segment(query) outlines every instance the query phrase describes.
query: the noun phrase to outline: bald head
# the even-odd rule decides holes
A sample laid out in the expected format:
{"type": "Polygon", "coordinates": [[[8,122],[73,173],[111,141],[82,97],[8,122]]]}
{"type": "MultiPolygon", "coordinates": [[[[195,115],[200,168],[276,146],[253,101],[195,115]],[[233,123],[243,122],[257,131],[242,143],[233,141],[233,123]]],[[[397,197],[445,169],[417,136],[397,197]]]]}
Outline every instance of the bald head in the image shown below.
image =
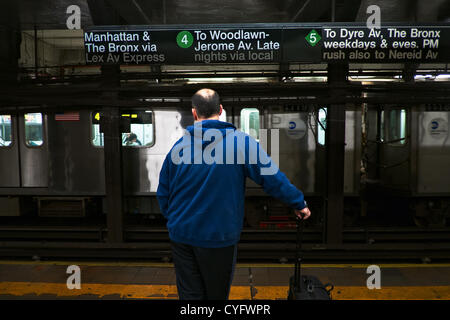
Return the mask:
{"type": "Polygon", "coordinates": [[[216,91],[209,89],[201,89],[195,93],[192,97],[192,106],[195,110],[198,117],[200,118],[207,119],[217,115],[220,115],[221,111],[220,98],[216,91]]]}

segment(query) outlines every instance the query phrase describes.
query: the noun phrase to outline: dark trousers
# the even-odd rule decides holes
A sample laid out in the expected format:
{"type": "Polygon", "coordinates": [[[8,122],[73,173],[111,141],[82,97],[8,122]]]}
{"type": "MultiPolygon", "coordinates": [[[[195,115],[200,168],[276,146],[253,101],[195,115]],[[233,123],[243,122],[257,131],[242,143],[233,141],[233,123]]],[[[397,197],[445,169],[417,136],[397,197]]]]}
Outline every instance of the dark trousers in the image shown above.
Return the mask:
{"type": "Polygon", "coordinates": [[[175,267],[176,275],[176,280],[179,298],[181,300],[227,300],[232,282],[236,260],[237,245],[221,248],[201,248],[179,243],[171,242],[172,250],[172,256],[175,267]]]}

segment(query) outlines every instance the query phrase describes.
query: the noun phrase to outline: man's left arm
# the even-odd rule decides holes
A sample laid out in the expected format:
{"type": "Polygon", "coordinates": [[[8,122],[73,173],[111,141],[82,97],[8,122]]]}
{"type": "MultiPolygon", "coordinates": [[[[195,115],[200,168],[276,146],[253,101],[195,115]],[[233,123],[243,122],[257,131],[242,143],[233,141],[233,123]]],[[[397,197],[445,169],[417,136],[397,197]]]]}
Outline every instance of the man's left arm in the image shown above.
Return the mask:
{"type": "Polygon", "coordinates": [[[254,181],[263,187],[266,192],[272,196],[282,201],[295,209],[295,213],[302,218],[300,212],[307,218],[309,217],[310,213],[306,203],[304,200],[304,196],[302,192],[293,185],[286,176],[276,165],[273,161],[261,147],[257,142],[258,160],[257,164],[252,164],[246,163],[246,175],[250,177],[254,181]]]}

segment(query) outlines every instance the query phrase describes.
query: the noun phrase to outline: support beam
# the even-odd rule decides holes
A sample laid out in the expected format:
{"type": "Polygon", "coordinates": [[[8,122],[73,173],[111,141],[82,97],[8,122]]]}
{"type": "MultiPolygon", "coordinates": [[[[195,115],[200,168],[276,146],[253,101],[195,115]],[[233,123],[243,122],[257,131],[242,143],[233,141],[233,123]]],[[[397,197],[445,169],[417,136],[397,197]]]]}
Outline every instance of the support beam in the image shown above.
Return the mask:
{"type": "MultiPolygon", "coordinates": [[[[121,115],[119,107],[114,103],[118,101],[118,94],[120,86],[120,66],[112,65],[114,66],[102,66],[102,100],[109,101],[108,107],[102,108],[101,126],[101,130],[104,134],[105,183],[107,210],[107,226],[108,230],[107,239],[108,243],[121,243],[124,239],[124,222],[122,174],[122,144],[120,123],[121,121],[121,115]]],[[[113,7],[108,0],[87,0],[94,24],[99,25],[108,25],[123,24],[121,16],[113,7]]]]}
{"type": "Polygon", "coordinates": [[[420,64],[414,63],[405,63],[404,68],[402,74],[403,81],[407,82],[408,83],[412,83],[416,80],[414,78],[415,76],[416,70],[418,69],[419,65],[420,64]]]}
{"type": "MultiPolygon", "coordinates": [[[[120,125],[121,115],[119,107],[113,105],[110,107],[103,108],[101,124],[104,135],[105,181],[107,212],[108,243],[118,243],[123,242],[124,238],[123,192],[122,187],[122,145],[120,125]]],[[[120,71],[118,66],[102,66],[103,84],[106,90],[114,88],[118,85],[119,73],[120,71]]],[[[106,99],[117,100],[117,92],[112,92],[107,91],[102,95],[106,99]]]]}
{"type": "Polygon", "coordinates": [[[104,136],[105,177],[106,200],[107,206],[107,223],[108,233],[107,238],[109,243],[118,243],[123,242],[124,237],[123,232],[124,228],[122,179],[122,157],[121,152],[122,148],[120,128],[120,111],[118,107],[110,107],[103,109],[102,120],[104,136]]]}
{"type": "MultiPolygon", "coordinates": [[[[326,143],[327,189],[326,187],[327,197],[326,239],[327,244],[341,244],[343,240],[343,223],[344,201],[344,168],[345,146],[345,104],[332,104],[328,106],[327,116],[326,143]]],[[[346,82],[348,71],[348,65],[334,64],[328,64],[328,83],[331,85],[341,85],[346,82]]],[[[332,96],[337,96],[345,94],[341,89],[336,89],[332,92],[332,96]]]]}

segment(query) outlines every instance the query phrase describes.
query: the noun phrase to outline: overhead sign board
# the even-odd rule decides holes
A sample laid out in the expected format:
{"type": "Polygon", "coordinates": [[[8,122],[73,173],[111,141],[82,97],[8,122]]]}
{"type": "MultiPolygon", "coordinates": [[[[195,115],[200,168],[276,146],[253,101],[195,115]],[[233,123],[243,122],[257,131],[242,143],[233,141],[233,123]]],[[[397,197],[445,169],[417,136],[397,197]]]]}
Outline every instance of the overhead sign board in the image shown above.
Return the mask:
{"type": "Polygon", "coordinates": [[[444,62],[450,60],[450,37],[448,28],[436,27],[385,27],[378,29],[370,29],[362,27],[351,27],[347,28],[341,27],[325,27],[322,31],[323,38],[322,53],[322,59],[325,61],[333,61],[340,60],[374,62],[403,62],[407,61],[426,62],[444,62]]]}
{"type": "Polygon", "coordinates": [[[312,63],[345,61],[354,62],[448,62],[450,58],[450,28],[446,26],[394,26],[377,29],[369,29],[363,26],[283,24],[249,24],[245,25],[153,26],[105,27],[85,30],[84,39],[87,64],[198,64],[221,63],[278,63],[289,62],[312,63]]]}

